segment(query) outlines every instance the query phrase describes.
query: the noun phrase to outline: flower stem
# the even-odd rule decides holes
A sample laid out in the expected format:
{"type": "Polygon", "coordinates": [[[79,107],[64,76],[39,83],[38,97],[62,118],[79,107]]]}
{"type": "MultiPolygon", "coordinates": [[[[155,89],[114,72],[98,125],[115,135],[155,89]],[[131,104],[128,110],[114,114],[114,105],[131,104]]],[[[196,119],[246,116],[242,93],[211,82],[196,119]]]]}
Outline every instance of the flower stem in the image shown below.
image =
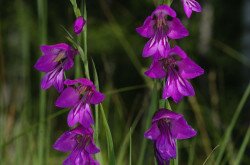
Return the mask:
{"type": "MultiPolygon", "coordinates": [[[[46,125],[45,121],[46,113],[46,95],[45,91],[41,90],[40,89],[39,96],[39,119],[38,138],[38,164],[41,165],[45,164],[46,160],[44,159],[45,157],[45,134],[45,129],[46,125]]],[[[47,1],[45,0],[38,0],[37,2],[38,12],[39,28],[40,40],[40,44],[45,44],[47,40],[47,1]]],[[[41,74],[41,78],[43,75],[44,74],[41,74]]]]}

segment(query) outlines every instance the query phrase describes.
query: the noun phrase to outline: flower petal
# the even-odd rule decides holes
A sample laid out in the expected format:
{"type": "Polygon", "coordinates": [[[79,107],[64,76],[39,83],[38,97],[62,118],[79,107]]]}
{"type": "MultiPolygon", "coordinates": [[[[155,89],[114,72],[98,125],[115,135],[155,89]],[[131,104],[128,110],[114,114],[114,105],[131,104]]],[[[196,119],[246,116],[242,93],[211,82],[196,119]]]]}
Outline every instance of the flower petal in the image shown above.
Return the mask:
{"type": "Polygon", "coordinates": [[[177,113],[173,111],[171,111],[167,109],[161,108],[163,109],[159,109],[155,114],[153,117],[152,122],[157,122],[158,120],[166,118],[167,119],[178,120],[178,119],[183,117],[182,115],[177,113]]]}
{"type": "Polygon", "coordinates": [[[82,106],[80,111],[79,112],[79,122],[83,127],[88,128],[92,125],[90,124],[94,124],[94,122],[91,110],[89,105],[87,104],[84,106],[82,106]]]}
{"type": "Polygon", "coordinates": [[[105,98],[104,94],[100,93],[102,92],[94,91],[91,97],[90,102],[92,104],[98,104],[102,102],[105,98]]]}
{"type": "Polygon", "coordinates": [[[187,56],[187,55],[184,50],[183,50],[178,46],[173,47],[169,52],[169,55],[172,56],[177,55],[181,58],[183,59],[188,57],[187,56]]]}
{"type": "Polygon", "coordinates": [[[137,28],[136,29],[137,33],[138,33],[143,37],[147,38],[151,38],[154,34],[154,30],[153,27],[155,23],[155,22],[152,18],[152,16],[148,16],[144,22],[143,25],[137,28]]]}
{"type": "Polygon", "coordinates": [[[194,96],[195,94],[194,90],[190,82],[185,79],[184,79],[180,77],[178,77],[178,80],[176,82],[178,91],[184,96],[194,96]]]}
{"type": "Polygon", "coordinates": [[[67,120],[69,126],[72,127],[76,124],[79,123],[83,126],[83,127],[88,128],[92,125],[90,124],[94,124],[94,119],[93,121],[92,113],[88,104],[83,105],[80,103],[77,105],[69,112],[67,120]]]}
{"type": "Polygon", "coordinates": [[[157,79],[166,77],[166,71],[164,70],[162,65],[159,61],[155,60],[154,60],[151,65],[149,69],[145,72],[145,75],[151,78],[155,78],[157,79]]]}
{"type": "Polygon", "coordinates": [[[35,65],[33,66],[38,70],[44,72],[48,72],[54,69],[58,63],[59,62],[55,62],[56,55],[42,55],[37,61],[35,65]]]}
{"type": "Polygon", "coordinates": [[[71,131],[68,131],[64,133],[57,139],[58,140],[54,143],[53,148],[55,149],[62,152],[68,152],[74,149],[77,143],[75,139],[76,134],[71,131]]]}
{"type": "Polygon", "coordinates": [[[172,72],[169,72],[169,75],[166,82],[165,86],[163,90],[163,94],[162,95],[163,99],[168,99],[166,98],[172,97],[175,102],[178,103],[183,97],[183,96],[178,90],[176,83],[177,80],[176,79],[172,72]]]}
{"type": "Polygon", "coordinates": [[[61,70],[56,76],[53,83],[55,88],[56,88],[59,93],[63,91],[64,87],[64,71],[62,68],[61,70]]]}
{"type": "Polygon", "coordinates": [[[64,70],[68,70],[72,68],[74,65],[74,60],[72,58],[68,57],[64,63],[63,68],[64,70]]]}
{"type": "Polygon", "coordinates": [[[69,156],[68,156],[66,160],[64,160],[63,165],[84,165],[86,160],[85,159],[84,153],[82,153],[82,151],[78,149],[74,150],[73,150],[69,156]]]}
{"type": "Polygon", "coordinates": [[[169,31],[167,32],[167,36],[172,39],[180,39],[185,37],[189,35],[189,32],[188,31],[181,22],[178,18],[173,18],[172,21],[168,21],[169,31]]]}
{"type": "Polygon", "coordinates": [[[151,140],[155,140],[159,137],[157,136],[160,136],[160,131],[157,125],[157,123],[153,123],[149,129],[144,133],[144,137],[151,140]]]}
{"type": "Polygon", "coordinates": [[[184,60],[178,62],[179,72],[182,78],[183,77],[185,79],[191,79],[199,76],[203,74],[204,74],[204,70],[198,65],[195,62],[188,58],[187,58],[183,59],[184,60]]]}
{"type": "Polygon", "coordinates": [[[156,39],[156,37],[154,37],[150,39],[145,45],[143,49],[143,51],[142,56],[145,57],[149,57],[155,54],[156,52],[157,54],[158,48],[158,43],[156,39]]]}
{"type": "Polygon", "coordinates": [[[156,146],[157,150],[160,155],[164,160],[168,160],[176,157],[176,153],[175,140],[171,138],[173,137],[168,137],[168,135],[162,134],[157,138],[156,142],[156,146]]]}
{"type": "Polygon", "coordinates": [[[172,8],[167,5],[160,5],[153,11],[152,15],[156,15],[157,16],[161,14],[162,15],[167,16],[168,15],[172,17],[176,17],[176,13],[172,8]]]}
{"type": "Polygon", "coordinates": [[[183,9],[187,17],[190,18],[192,14],[192,10],[186,2],[186,0],[183,0],[183,9]]]}
{"type": "Polygon", "coordinates": [[[44,45],[40,46],[41,51],[46,55],[57,55],[62,51],[66,51],[70,49],[70,46],[68,44],[64,43],[58,43],[60,44],[48,45],[44,45]]]}
{"type": "Polygon", "coordinates": [[[84,26],[86,22],[82,16],[81,16],[77,18],[74,23],[74,32],[78,35],[81,33],[84,26]]]}
{"type": "Polygon", "coordinates": [[[41,81],[41,88],[45,90],[51,87],[53,84],[55,80],[55,76],[56,77],[58,73],[58,69],[55,69],[45,74],[41,81]]]}
{"type": "Polygon", "coordinates": [[[174,137],[174,138],[179,139],[185,139],[190,138],[194,136],[196,136],[197,132],[190,126],[188,124],[186,120],[182,117],[177,120],[173,120],[172,122],[172,126],[171,130],[174,137]]]}
{"type": "Polygon", "coordinates": [[[94,143],[92,139],[86,147],[85,150],[90,154],[95,154],[101,151],[100,150],[94,143]]]}
{"type": "Polygon", "coordinates": [[[73,107],[79,100],[80,96],[78,92],[73,88],[71,87],[67,87],[61,94],[58,98],[55,103],[56,106],[62,108],[66,108],[73,107]]]}

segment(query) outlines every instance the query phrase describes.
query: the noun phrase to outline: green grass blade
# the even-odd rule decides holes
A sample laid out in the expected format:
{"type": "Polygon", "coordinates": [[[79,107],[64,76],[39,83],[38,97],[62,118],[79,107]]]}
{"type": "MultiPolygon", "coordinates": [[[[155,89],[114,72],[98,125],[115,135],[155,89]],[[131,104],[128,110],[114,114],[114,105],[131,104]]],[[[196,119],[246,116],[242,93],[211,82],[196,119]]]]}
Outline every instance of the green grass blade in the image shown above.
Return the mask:
{"type": "Polygon", "coordinates": [[[217,148],[220,146],[218,144],[211,152],[208,156],[203,163],[203,165],[205,165],[208,161],[209,159],[217,148]]]}
{"type": "Polygon", "coordinates": [[[103,124],[106,135],[108,148],[108,149],[109,165],[114,165],[116,164],[115,161],[116,163],[115,158],[115,154],[114,150],[113,141],[110,129],[106,118],[102,104],[100,104],[101,117],[102,117],[103,124]]]}
{"type": "MultiPolygon", "coordinates": [[[[46,117],[46,92],[40,89],[39,98],[39,119],[38,138],[38,164],[41,165],[45,164],[46,160],[45,159],[45,139],[46,133],[45,129],[46,127],[46,123],[44,122],[46,117]]],[[[39,27],[38,25],[39,29],[40,44],[45,44],[47,40],[47,0],[37,0],[38,13],[38,17],[39,23],[38,21],[39,27]]],[[[41,78],[43,75],[44,74],[41,74],[41,78]]]]}
{"type": "MultiPolygon", "coordinates": [[[[150,107],[148,110],[148,112],[146,116],[145,127],[144,126],[144,131],[148,129],[151,121],[151,117],[152,118],[155,111],[157,110],[158,106],[158,96],[157,87],[157,83],[155,80],[154,85],[152,92],[152,95],[150,107]]],[[[143,165],[144,156],[146,151],[147,141],[145,138],[143,138],[142,143],[139,154],[138,165],[143,165]]]]}
{"type": "Polygon", "coordinates": [[[131,126],[130,131],[125,137],[123,142],[120,148],[119,154],[118,155],[117,162],[118,164],[122,164],[122,163],[124,160],[125,153],[126,151],[130,136],[130,132],[132,135],[133,133],[135,129],[135,128],[139,122],[140,118],[141,120],[141,116],[142,116],[144,111],[143,110],[142,108],[140,111],[133,122],[131,126]]]}
{"type": "Polygon", "coordinates": [[[224,153],[229,140],[230,140],[231,135],[234,127],[241,111],[243,108],[244,104],[245,104],[250,93],[250,84],[249,82],[247,89],[246,89],[244,94],[243,95],[243,96],[240,101],[230,123],[229,127],[227,129],[223,139],[220,146],[221,146],[219,151],[218,156],[215,163],[216,165],[220,165],[220,163],[222,159],[224,153]]]}
{"type": "Polygon", "coordinates": [[[236,164],[234,165],[240,165],[242,159],[246,148],[249,142],[250,138],[250,126],[249,126],[246,134],[241,146],[237,155],[234,163],[236,164]]]}
{"type": "MultiPolygon", "coordinates": [[[[100,111],[99,105],[95,105],[95,130],[94,139],[96,143],[97,144],[99,145],[100,144],[99,139],[99,133],[100,135],[99,128],[99,109],[100,111]]],[[[97,90],[99,90],[99,85],[98,76],[95,65],[94,61],[92,60],[93,69],[94,75],[94,83],[96,87],[97,90]]],[[[96,159],[100,162],[102,162],[103,159],[101,154],[97,154],[96,157],[96,159]]]]}

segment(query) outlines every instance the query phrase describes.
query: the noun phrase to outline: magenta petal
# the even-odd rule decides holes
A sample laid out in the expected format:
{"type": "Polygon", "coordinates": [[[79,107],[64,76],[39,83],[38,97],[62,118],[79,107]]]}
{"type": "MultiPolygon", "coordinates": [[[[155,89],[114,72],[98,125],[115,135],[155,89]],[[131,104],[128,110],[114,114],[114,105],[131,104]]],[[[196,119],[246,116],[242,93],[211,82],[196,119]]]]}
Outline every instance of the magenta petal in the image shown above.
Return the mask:
{"type": "Polygon", "coordinates": [[[183,0],[183,8],[185,13],[188,18],[190,18],[192,14],[192,10],[188,5],[186,2],[186,0],[183,0]]]}
{"type": "Polygon", "coordinates": [[[94,123],[94,122],[90,108],[88,104],[84,105],[83,105],[80,103],[74,107],[70,112],[68,115],[67,121],[69,126],[72,127],[77,123],[80,122],[83,127],[88,128],[94,123]]]}
{"type": "Polygon", "coordinates": [[[98,104],[102,102],[105,98],[105,96],[101,93],[97,91],[94,91],[91,97],[90,102],[92,104],[98,104]]]}
{"type": "Polygon", "coordinates": [[[166,72],[163,68],[162,64],[158,61],[153,61],[153,62],[150,67],[145,73],[145,75],[146,75],[151,78],[162,78],[166,77],[166,72]]]}
{"type": "Polygon", "coordinates": [[[172,123],[172,129],[171,127],[172,133],[174,138],[179,139],[185,139],[190,138],[196,135],[197,133],[192,127],[188,125],[187,121],[182,117],[177,120],[173,120],[172,123]]]}
{"type": "Polygon", "coordinates": [[[142,52],[143,57],[147,57],[151,56],[157,52],[158,48],[158,42],[156,41],[156,37],[154,37],[150,39],[145,45],[143,49],[143,54],[142,52]]]}
{"type": "Polygon", "coordinates": [[[53,85],[55,76],[56,76],[57,73],[58,75],[57,70],[58,69],[55,69],[51,71],[47,73],[46,73],[42,79],[41,84],[41,88],[45,90],[49,88],[53,85]]]}
{"type": "Polygon", "coordinates": [[[147,38],[151,38],[154,34],[154,30],[153,27],[155,23],[155,22],[152,18],[152,16],[148,16],[141,27],[136,28],[137,33],[138,33],[142,36],[147,38]]]}
{"type": "Polygon", "coordinates": [[[176,17],[176,13],[172,8],[167,5],[160,5],[153,11],[152,15],[157,15],[157,16],[161,14],[162,15],[168,15],[172,17],[176,17]]]}
{"type": "Polygon", "coordinates": [[[63,165],[82,165],[86,164],[83,162],[85,162],[83,153],[79,150],[73,150],[71,153],[63,163],[63,165]]]}
{"type": "Polygon", "coordinates": [[[82,123],[80,124],[86,128],[88,128],[92,125],[90,124],[94,124],[94,122],[91,110],[89,105],[87,103],[86,105],[82,107],[79,113],[80,113],[79,116],[79,123],[82,123]]]}
{"type": "Polygon", "coordinates": [[[144,137],[151,140],[156,140],[160,134],[161,134],[159,129],[157,125],[157,123],[153,123],[151,127],[144,133],[144,137]]]}
{"type": "Polygon", "coordinates": [[[66,79],[64,82],[65,85],[74,85],[78,83],[78,82],[79,81],[75,80],[66,79]]]}
{"type": "Polygon", "coordinates": [[[184,59],[177,64],[179,68],[179,72],[182,78],[183,77],[185,79],[191,79],[199,76],[203,74],[204,74],[204,70],[198,65],[190,59],[188,58],[186,58],[184,59]]]}
{"type": "Polygon", "coordinates": [[[152,122],[156,122],[161,119],[168,118],[168,119],[177,120],[183,117],[182,115],[177,113],[173,111],[171,111],[167,109],[162,109],[158,110],[156,114],[154,116],[152,122]]]}
{"type": "Polygon", "coordinates": [[[198,2],[194,0],[187,0],[191,3],[189,4],[193,4],[191,6],[193,11],[197,12],[201,12],[202,10],[202,8],[198,2]]]}
{"type": "Polygon", "coordinates": [[[76,145],[76,141],[75,138],[76,134],[71,132],[72,131],[68,131],[66,132],[60,136],[54,144],[53,147],[55,149],[62,152],[68,152],[74,149],[76,145]]]}
{"type": "Polygon", "coordinates": [[[73,107],[75,108],[71,109],[69,113],[67,118],[67,122],[69,127],[72,127],[79,122],[80,118],[80,114],[78,114],[82,112],[78,112],[79,110],[78,109],[80,108],[77,108],[73,107]]]}
{"type": "Polygon", "coordinates": [[[65,108],[69,108],[74,106],[79,100],[79,94],[75,89],[71,87],[67,87],[61,94],[56,101],[55,104],[58,107],[65,108]]]}
{"type": "Polygon", "coordinates": [[[86,22],[82,16],[81,16],[77,18],[74,23],[74,32],[78,35],[81,33],[84,26],[86,22]]]}
{"type": "Polygon", "coordinates": [[[54,69],[58,63],[54,61],[56,57],[56,55],[44,55],[39,58],[34,66],[37,70],[44,72],[48,72],[54,69]]]}
{"type": "Polygon", "coordinates": [[[170,56],[177,55],[183,59],[187,57],[187,54],[178,46],[176,46],[172,48],[169,53],[170,56]]]}
{"type": "Polygon", "coordinates": [[[79,78],[77,79],[76,79],[80,84],[84,86],[88,86],[93,87],[94,85],[92,81],[86,78],[79,78]]]}
{"type": "Polygon", "coordinates": [[[175,102],[178,103],[183,97],[183,95],[179,92],[176,84],[176,80],[174,78],[172,74],[174,74],[170,72],[164,88],[163,90],[163,94],[162,95],[163,99],[168,99],[166,98],[172,97],[175,102]]]}
{"type": "Polygon", "coordinates": [[[94,143],[92,139],[86,147],[85,150],[90,154],[95,154],[101,151],[100,150],[94,143]]]}
{"type": "Polygon", "coordinates": [[[173,20],[172,21],[168,21],[169,30],[167,36],[172,39],[180,39],[185,37],[189,35],[189,32],[188,31],[181,22],[178,18],[173,18],[173,20]]]}
{"type": "Polygon", "coordinates": [[[177,81],[176,82],[178,91],[184,96],[194,96],[195,94],[194,90],[190,82],[187,81],[187,80],[180,77],[179,77],[177,81]]]}
{"type": "Polygon", "coordinates": [[[169,160],[167,159],[175,158],[176,156],[176,149],[175,144],[174,144],[170,144],[174,142],[175,143],[175,140],[171,139],[173,137],[168,137],[168,135],[161,134],[157,139],[156,143],[156,147],[158,152],[164,160],[169,160]]]}
{"type": "Polygon", "coordinates": [[[68,58],[65,62],[63,66],[64,71],[65,70],[68,70],[72,68],[74,64],[74,62],[72,58],[68,58]]]}
{"type": "Polygon", "coordinates": [[[67,44],[63,43],[58,43],[60,44],[50,45],[44,45],[40,46],[41,51],[46,55],[57,55],[62,51],[66,51],[71,47],[67,44]]]}
{"type": "Polygon", "coordinates": [[[57,90],[59,93],[63,91],[64,87],[64,82],[63,84],[64,80],[64,71],[62,68],[61,70],[56,76],[54,82],[54,86],[57,90]]]}

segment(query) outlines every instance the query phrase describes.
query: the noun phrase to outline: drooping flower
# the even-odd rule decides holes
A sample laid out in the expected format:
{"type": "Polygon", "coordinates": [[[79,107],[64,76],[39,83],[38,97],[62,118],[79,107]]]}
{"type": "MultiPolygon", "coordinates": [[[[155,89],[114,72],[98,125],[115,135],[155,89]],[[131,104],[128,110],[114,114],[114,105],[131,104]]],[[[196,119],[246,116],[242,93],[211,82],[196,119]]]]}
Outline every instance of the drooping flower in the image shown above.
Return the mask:
{"type": "Polygon", "coordinates": [[[193,88],[191,84],[188,80],[188,79],[192,79],[201,75],[204,73],[204,70],[189,58],[186,54],[179,46],[176,46],[170,50],[168,54],[165,58],[157,59],[155,59],[150,67],[145,73],[148,77],[157,79],[166,78],[166,83],[162,95],[163,99],[168,99],[166,98],[172,97],[175,102],[179,102],[183,97],[184,96],[193,96],[195,93],[193,88]]]}
{"type": "Polygon", "coordinates": [[[77,18],[74,23],[74,32],[78,35],[81,33],[84,26],[86,22],[84,18],[81,16],[77,17],[77,18]]]}
{"type": "Polygon", "coordinates": [[[179,39],[185,37],[189,35],[188,31],[183,25],[180,20],[176,17],[176,13],[173,9],[166,5],[160,5],[155,9],[151,15],[147,17],[142,26],[137,28],[136,31],[142,36],[150,39],[146,44],[143,50],[143,57],[148,57],[153,55],[153,56],[157,58],[163,56],[168,53],[169,49],[170,51],[169,39],[179,39]]]}
{"type": "Polygon", "coordinates": [[[38,60],[34,66],[37,70],[41,71],[46,73],[42,80],[41,84],[41,88],[43,89],[47,89],[51,87],[52,85],[60,92],[62,91],[64,87],[63,83],[64,77],[64,71],[68,70],[73,67],[74,63],[74,57],[77,53],[77,51],[67,44],[65,43],[58,43],[60,44],[50,45],[42,45],[40,48],[43,54],[38,60]]]}
{"type": "Polygon", "coordinates": [[[192,137],[196,135],[196,131],[190,126],[187,123],[183,116],[183,115],[174,112],[166,109],[160,109],[160,110],[156,112],[152,120],[152,124],[150,128],[145,132],[144,136],[148,139],[153,140],[154,144],[155,154],[158,164],[159,165],[164,165],[164,163],[169,164],[170,159],[172,159],[176,157],[176,140],[187,139],[192,137]]]}
{"type": "Polygon", "coordinates": [[[67,159],[63,161],[63,165],[99,165],[99,163],[95,160],[94,160],[92,156],[101,151],[96,146],[94,143],[93,136],[93,130],[90,126],[90,128],[85,128],[80,125],[79,126],[72,130],[66,132],[60,136],[53,146],[53,148],[59,151],[64,152],[71,152],[67,159]]]}
{"type": "Polygon", "coordinates": [[[202,10],[202,9],[199,3],[195,0],[181,0],[182,2],[184,11],[187,17],[190,18],[192,14],[193,11],[197,12],[201,12],[202,10]]]}
{"type": "Polygon", "coordinates": [[[68,115],[67,121],[69,126],[71,127],[75,125],[76,123],[80,123],[82,125],[87,128],[91,126],[90,125],[94,123],[91,110],[90,108],[90,104],[97,104],[101,103],[104,99],[104,95],[96,90],[96,88],[93,83],[89,80],[85,78],[77,78],[79,79],[71,80],[68,79],[64,81],[64,85],[68,85],[68,87],[64,90],[56,101],[55,105],[58,107],[65,108],[71,108],[71,109],[68,115]]]}

